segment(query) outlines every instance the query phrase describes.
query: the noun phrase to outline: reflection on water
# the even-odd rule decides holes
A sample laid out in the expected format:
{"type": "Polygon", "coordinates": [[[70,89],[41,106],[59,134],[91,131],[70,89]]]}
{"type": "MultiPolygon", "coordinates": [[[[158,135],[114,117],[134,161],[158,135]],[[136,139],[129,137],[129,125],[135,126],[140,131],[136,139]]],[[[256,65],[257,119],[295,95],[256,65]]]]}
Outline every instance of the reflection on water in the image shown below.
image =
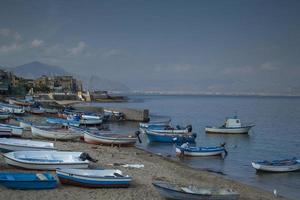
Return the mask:
{"type": "MultiPolygon", "coordinates": [[[[225,141],[228,152],[228,156],[224,159],[217,157],[184,158],[181,161],[195,168],[206,169],[217,172],[221,172],[234,179],[273,191],[275,188],[279,194],[295,199],[299,199],[300,193],[300,172],[286,173],[256,173],[255,169],[251,167],[251,161],[256,160],[269,160],[291,158],[299,155],[300,149],[300,98],[274,97],[223,97],[201,96],[131,96],[133,100],[127,103],[102,104],[114,107],[148,108],[152,116],[158,116],[171,117],[173,125],[183,125],[192,124],[194,132],[197,132],[197,145],[208,146],[216,146],[225,141]],[[236,111],[243,122],[255,122],[256,126],[250,131],[249,135],[238,135],[204,134],[204,128],[208,125],[219,125],[223,124],[225,118],[234,115],[236,111]]],[[[143,143],[137,145],[150,151],[166,155],[170,155],[175,159],[180,159],[175,156],[175,149],[173,144],[148,143],[146,136],[142,135],[143,143]]],[[[122,122],[111,125],[111,129],[120,129],[123,131],[132,131],[137,130],[138,123],[132,122],[122,122]]]]}

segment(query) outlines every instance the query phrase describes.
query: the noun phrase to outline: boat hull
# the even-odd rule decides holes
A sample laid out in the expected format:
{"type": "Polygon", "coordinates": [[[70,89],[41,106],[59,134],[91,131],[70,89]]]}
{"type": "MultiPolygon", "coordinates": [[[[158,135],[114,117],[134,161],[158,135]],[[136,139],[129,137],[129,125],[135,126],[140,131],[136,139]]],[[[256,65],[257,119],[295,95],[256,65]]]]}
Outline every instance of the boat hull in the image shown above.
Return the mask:
{"type": "Polygon", "coordinates": [[[179,155],[183,153],[181,152],[185,152],[183,154],[186,156],[212,156],[221,155],[224,151],[224,149],[221,149],[217,150],[219,149],[208,151],[210,150],[206,151],[194,151],[184,150],[180,148],[176,147],[176,154],[179,155]]]}
{"type": "Polygon", "coordinates": [[[182,134],[172,134],[158,133],[146,130],[146,134],[148,138],[149,142],[155,142],[170,143],[174,143],[174,139],[176,138],[178,139],[182,139],[186,142],[193,143],[195,142],[195,138],[194,136],[189,134],[190,135],[182,134]]]}
{"type": "Polygon", "coordinates": [[[49,129],[49,130],[40,129],[36,127],[32,126],[31,128],[32,134],[34,137],[38,137],[51,139],[60,140],[72,140],[80,138],[81,134],[74,132],[60,132],[57,130],[53,130],[49,129]]]}
{"type": "Polygon", "coordinates": [[[300,170],[300,164],[298,161],[298,163],[294,165],[284,166],[277,166],[263,165],[258,163],[252,162],[252,166],[257,170],[259,171],[274,172],[289,172],[296,171],[300,170]]]}
{"type": "Polygon", "coordinates": [[[247,127],[235,128],[226,128],[210,127],[206,127],[205,130],[206,133],[209,133],[214,134],[212,133],[219,134],[247,134],[250,130],[253,127],[251,126],[247,127]]]}
{"type": "Polygon", "coordinates": [[[18,136],[18,137],[22,136],[23,130],[24,129],[20,127],[7,124],[0,124],[0,131],[1,133],[1,129],[6,130],[4,131],[10,130],[12,136],[18,136]]]}
{"type": "Polygon", "coordinates": [[[106,134],[100,135],[98,135],[90,133],[85,132],[84,135],[84,141],[87,143],[94,144],[98,144],[115,145],[123,145],[127,146],[134,145],[136,142],[136,137],[131,137],[133,138],[127,137],[129,138],[124,137],[122,138],[118,138],[108,137],[104,135],[106,134]]]}
{"type": "Polygon", "coordinates": [[[46,144],[48,143],[44,142],[39,142],[35,141],[36,144],[36,142],[38,143],[45,144],[47,145],[41,146],[43,145],[38,146],[37,144],[27,145],[30,144],[31,140],[19,140],[22,142],[19,142],[15,139],[9,139],[1,138],[0,141],[0,151],[2,152],[21,151],[49,151],[56,150],[53,145],[52,143],[46,144]],[[49,147],[46,146],[48,145],[49,147]],[[15,141],[17,142],[14,142],[15,141]]]}

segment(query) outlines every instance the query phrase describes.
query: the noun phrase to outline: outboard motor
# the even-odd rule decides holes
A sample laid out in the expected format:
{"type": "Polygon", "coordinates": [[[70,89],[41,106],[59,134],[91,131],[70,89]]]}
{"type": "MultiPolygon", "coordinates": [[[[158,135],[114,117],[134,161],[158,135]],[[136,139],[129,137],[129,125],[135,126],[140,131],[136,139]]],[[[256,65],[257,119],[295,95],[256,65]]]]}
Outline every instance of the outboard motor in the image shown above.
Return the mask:
{"type": "Polygon", "coordinates": [[[187,125],[186,128],[188,131],[188,132],[192,132],[192,125],[187,125]]]}
{"type": "Polygon", "coordinates": [[[99,160],[94,159],[87,153],[83,152],[79,157],[82,161],[88,160],[95,163],[96,162],[99,160]]]}
{"type": "Polygon", "coordinates": [[[139,143],[142,143],[142,140],[141,140],[139,135],[142,133],[140,131],[136,131],[135,134],[139,141],[139,143]]]}

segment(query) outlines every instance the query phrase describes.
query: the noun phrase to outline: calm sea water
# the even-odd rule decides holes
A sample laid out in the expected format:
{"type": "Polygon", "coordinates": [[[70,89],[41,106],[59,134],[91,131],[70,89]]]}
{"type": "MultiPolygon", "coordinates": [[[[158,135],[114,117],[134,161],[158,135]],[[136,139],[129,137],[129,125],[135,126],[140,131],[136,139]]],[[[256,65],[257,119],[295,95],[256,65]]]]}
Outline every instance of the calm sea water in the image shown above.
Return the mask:
{"type": "MultiPolygon", "coordinates": [[[[140,108],[148,108],[153,119],[159,116],[171,117],[173,125],[183,125],[192,124],[194,132],[198,134],[197,141],[197,145],[210,146],[214,146],[218,145],[222,142],[226,142],[229,155],[224,159],[217,157],[201,157],[185,158],[180,161],[190,166],[201,169],[207,169],[224,173],[230,178],[252,185],[272,191],[276,189],[278,194],[294,199],[300,199],[300,172],[282,173],[257,173],[251,165],[251,161],[256,160],[269,160],[299,157],[300,147],[300,98],[288,97],[233,97],[211,96],[174,96],[147,95],[143,96],[130,96],[131,101],[127,103],[121,103],[97,104],[101,106],[140,108]],[[222,125],[226,117],[233,116],[236,112],[243,122],[254,122],[256,125],[248,135],[223,135],[205,134],[204,129],[206,125],[222,125]]],[[[146,137],[147,136],[143,136],[143,143],[137,145],[153,152],[171,156],[176,159],[174,146],[170,144],[148,143],[146,137]]],[[[137,123],[126,123],[125,129],[137,129],[137,123]]],[[[112,124],[112,128],[124,129],[123,123],[112,124]]]]}

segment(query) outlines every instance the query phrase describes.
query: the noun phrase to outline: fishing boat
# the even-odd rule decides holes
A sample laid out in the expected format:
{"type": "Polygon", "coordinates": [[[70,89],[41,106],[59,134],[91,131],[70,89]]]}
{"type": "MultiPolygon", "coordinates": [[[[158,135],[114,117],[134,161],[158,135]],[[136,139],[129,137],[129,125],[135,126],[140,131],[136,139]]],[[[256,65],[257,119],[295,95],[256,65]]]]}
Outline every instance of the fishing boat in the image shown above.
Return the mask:
{"type": "Polygon", "coordinates": [[[57,187],[57,182],[55,178],[49,173],[22,173],[16,172],[18,173],[12,172],[1,172],[0,175],[0,184],[3,184],[5,187],[13,189],[27,190],[46,189],[52,189],[57,187]]]}
{"type": "Polygon", "coordinates": [[[52,139],[59,140],[72,140],[80,138],[82,134],[63,128],[56,128],[58,127],[52,128],[46,128],[34,126],[31,126],[31,131],[33,136],[35,137],[52,139]]]}
{"type": "Polygon", "coordinates": [[[140,142],[139,135],[137,132],[134,136],[130,135],[116,134],[111,132],[107,132],[101,131],[102,132],[96,131],[85,131],[84,134],[84,141],[87,143],[94,144],[98,144],[117,145],[130,146],[135,144],[137,139],[139,139],[140,142]]]}
{"type": "Polygon", "coordinates": [[[35,141],[31,140],[7,138],[0,138],[0,150],[1,152],[20,151],[36,151],[53,150],[57,150],[54,148],[54,144],[49,142],[35,141]]]}
{"type": "Polygon", "coordinates": [[[212,147],[195,147],[189,146],[188,142],[183,144],[179,146],[178,144],[176,147],[176,154],[182,156],[180,155],[189,156],[211,156],[220,155],[223,153],[227,153],[227,152],[224,146],[225,146],[225,144],[223,145],[212,147]]]}
{"type": "Polygon", "coordinates": [[[197,135],[194,133],[160,133],[155,131],[147,130],[145,131],[148,138],[149,142],[158,142],[169,143],[173,143],[175,142],[174,138],[176,138],[178,142],[179,141],[183,143],[185,142],[194,143],[197,135]]]}
{"type": "Polygon", "coordinates": [[[83,157],[84,153],[80,152],[55,151],[14,151],[16,152],[11,152],[3,154],[5,162],[10,165],[27,169],[46,170],[55,170],[58,168],[88,168],[89,161],[83,157]]]}
{"type": "Polygon", "coordinates": [[[9,131],[11,135],[11,136],[15,136],[19,137],[22,136],[23,131],[23,127],[22,129],[21,127],[8,124],[0,124],[0,132],[4,131],[5,132],[9,131]]]}
{"type": "Polygon", "coordinates": [[[8,120],[11,116],[12,115],[8,112],[2,111],[0,111],[0,120],[8,120]]]}
{"type": "Polygon", "coordinates": [[[13,105],[2,103],[0,103],[0,106],[1,110],[8,112],[12,114],[24,114],[25,112],[24,108],[19,106],[13,105]]]}
{"type": "Polygon", "coordinates": [[[300,170],[300,160],[295,159],[297,158],[294,158],[290,159],[279,160],[269,161],[258,161],[252,162],[252,166],[257,170],[259,171],[278,172],[288,172],[300,170]]]}
{"type": "Polygon", "coordinates": [[[128,187],[132,179],[129,175],[124,176],[120,170],[110,169],[93,170],[89,169],[57,169],[56,172],[59,179],[62,184],[67,184],[91,188],[101,188],[106,187],[104,188],[111,187],[117,188],[124,187],[128,187]]]}
{"type": "Polygon", "coordinates": [[[64,126],[74,126],[79,127],[80,125],[81,124],[77,121],[64,119],[62,118],[49,117],[46,119],[47,123],[54,124],[60,124],[64,126]]]}
{"type": "Polygon", "coordinates": [[[34,103],[34,101],[30,101],[23,99],[10,98],[9,101],[8,99],[9,104],[13,105],[22,106],[32,106],[34,103]]]}
{"type": "Polygon", "coordinates": [[[232,189],[226,188],[206,188],[195,186],[184,186],[176,184],[169,183],[167,182],[157,181],[152,183],[154,187],[160,194],[162,196],[165,198],[170,199],[181,200],[185,199],[192,200],[235,200],[239,199],[240,194],[236,191],[232,189]]]}
{"type": "Polygon", "coordinates": [[[225,124],[219,127],[209,127],[209,126],[205,128],[205,132],[208,133],[228,134],[247,134],[250,130],[251,128],[255,126],[254,124],[244,125],[242,125],[241,121],[235,116],[236,117],[226,119],[225,124]]]}
{"type": "Polygon", "coordinates": [[[166,127],[153,125],[152,126],[148,126],[147,130],[158,133],[164,133],[177,134],[181,134],[188,133],[192,132],[192,127],[193,126],[189,125],[185,127],[175,126],[177,127],[165,126],[166,127]]]}

